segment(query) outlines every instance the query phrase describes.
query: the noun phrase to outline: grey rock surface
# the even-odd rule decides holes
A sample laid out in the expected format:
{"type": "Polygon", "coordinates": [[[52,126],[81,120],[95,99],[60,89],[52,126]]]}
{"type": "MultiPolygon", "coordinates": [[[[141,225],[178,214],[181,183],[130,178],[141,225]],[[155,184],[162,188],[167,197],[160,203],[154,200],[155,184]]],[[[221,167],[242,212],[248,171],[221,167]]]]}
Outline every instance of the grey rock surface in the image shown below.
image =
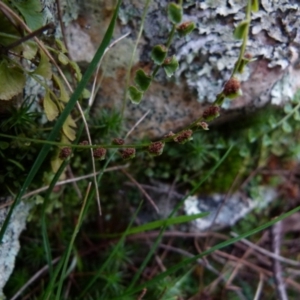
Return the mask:
{"type": "MultiPolygon", "coordinates": [[[[241,42],[233,37],[234,28],[245,18],[246,0],[208,1],[187,1],[184,5],[184,14],[183,21],[194,21],[197,27],[191,35],[182,39],[176,38],[170,50],[170,54],[175,54],[180,62],[180,67],[174,78],[168,79],[160,71],[156,78],[156,82],[151,85],[142,102],[139,106],[128,103],[125,114],[129,129],[145,112],[150,111],[146,119],[137,130],[137,135],[154,138],[183,127],[201,115],[205,104],[213,102],[225,83],[230,77],[235,63],[239,54],[241,42]]],[[[268,103],[277,105],[289,101],[299,87],[300,75],[298,66],[300,35],[298,31],[300,23],[300,13],[297,2],[293,0],[273,1],[262,0],[258,13],[253,13],[247,52],[258,59],[246,67],[245,71],[241,76],[243,95],[234,101],[226,102],[224,107],[235,109],[243,109],[251,111],[268,103]]],[[[102,83],[97,102],[99,107],[113,107],[119,110],[122,106],[125,84],[125,76],[139,28],[144,7],[144,2],[124,0],[119,15],[119,24],[115,31],[115,38],[131,31],[130,36],[126,39],[127,47],[121,42],[110,51],[103,66],[102,83]]],[[[101,1],[96,7],[92,1],[87,4],[83,3],[83,21],[72,24],[67,30],[73,39],[70,43],[70,52],[75,59],[90,61],[90,50],[92,46],[96,48],[102,39],[104,31],[108,24],[111,7],[111,2],[101,1]],[[84,45],[79,41],[84,34],[84,45]],[[91,10],[95,13],[92,17],[88,17],[91,10]],[[86,55],[78,53],[80,48],[86,55]],[[76,36],[80,37],[76,43],[76,36]]],[[[169,1],[152,1],[145,20],[144,30],[135,59],[134,69],[143,68],[147,73],[154,67],[150,57],[152,47],[166,42],[171,25],[167,18],[166,8],[169,1]]]]}
{"type": "Polygon", "coordinates": [[[192,222],[191,231],[203,231],[216,230],[221,229],[235,225],[240,220],[244,218],[247,214],[255,209],[260,210],[268,206],[271,202],[275,200],[278,194],[275,189],[263,187],[260,188],[259,195],[255,198],[246,197],[243,193],[236,193],[228,196],[220,194],[215,194],[208,197],[201,197],[194,196],[188,197],[184,203],[184,212],[189,215],[207,212],[210,214],[204,218],[200,218],[192,222]]]}
{"type": "MultiPolygon", "coordinates": [[[[15,259],[18,253],[20,248],[19,237],[21,233],[25,228],[26,224],[26,220],[29,212],[32,205],[28,203],[21,202],[16,208],[13,213],[7,229],[0,245],[0,299],[4,296],[2,290],[10,276],[13,271],[15,263],[15,259]]],[[[0,228],[1,228],[8,213],[10,207],[0,209],[0,228]]],[[[0,199],[0,204],[4,204],[8,199],[0,199]]]]}
{"type": "MultiPolygon", "coordinates": [[[[202,213],[209,213],[206,217],[198,219],[190,223],[187,228],[185,223],[180,226],[184,230],[199,232],[219,230],[233,226],[239,221],[246,217],[250,212],[255,211],[259,212],[266,207],[272,202],[276,200],[278,196],[278,192],[276,189],[263,186],[257,186],[255,191],[249,195],[244,192],[240,191],[229,195],[217,193],[209,195],[202,195],[200,194],[187,197],[183,204],[183,208],[181,212],[188,215],[192,215],[202,213]]],[[[143,185],[143,187],[151,197],[159,209],[159,218],[167,218],[178,202],[186,196],[173,190],[172,186],[155,181],[150,185],[143,185]]],[[[143,222],[148,222],[157,219],[157,215],[153,216],[153,207],[147,203],[145,210],[140,213],[140,217],[143,222]]]]}
{"type": "MultiPolygon", "coordinates": [[[[26,220],[32,204],[24,202],[20,202],[15,208],[3,238],[2,243],[0,243],[0,299],[5,299],[5,295],[3,295],[3,288],[13,271],[15,264],[15,260],[20,248],[19,237],[26,226],[26,220]]],[[[59,36],[61,34],[58,25],[56,10],[56,5],[54,0],[41,0],[44,21],[42,22],[45,24],[52,22],[57,26],[56,34],[59,36]]],[[[34,99],[39,95],[44,95],[44,89],[35,81],[28,76],[25,88],[24,87],[23,99],[31,97],[34,99]]],[[[1,228],[7,216],[10,207],[0,208],[0,228],[1,228]]],[[[5,205],[6,201],[12,200],[5,197],[0,197],[0,206],[5,205]]]]}

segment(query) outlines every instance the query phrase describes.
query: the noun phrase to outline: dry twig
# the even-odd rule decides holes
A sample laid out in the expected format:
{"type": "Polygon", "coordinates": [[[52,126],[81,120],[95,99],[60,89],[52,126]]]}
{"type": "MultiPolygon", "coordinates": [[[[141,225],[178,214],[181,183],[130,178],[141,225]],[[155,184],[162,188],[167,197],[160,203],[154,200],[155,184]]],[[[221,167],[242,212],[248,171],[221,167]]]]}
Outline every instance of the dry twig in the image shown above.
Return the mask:
{"type": "MultiPolygon", "coordinates": [[[[258,246],[255,244],[251,242],[246,239],[242,239],[239,241],[247,245],[257,251],[264,255],[269,257],[275,260],[277,260],[283,263],[285,263],[295,267],[300,267],[300,262],[283,257],[258,246]]],[[[231,234],[233,237],[237,237],[239,235],[231,231],[230,235],[231,234]]]]}
{"type": "MultiPolygon", "coordinates": [[[[33,275],[17,292],[11,299],[12,300],[14,300],[18,298],[27,288],[29,286],[35,281],[44,273],[49,269],[49,265],[45,265],[45,266],[33,275]]],[[[56,257],[58,258],[53,259],[51,263],[53,265],[57,263],[60,259],[60,257],[56,257]]]]}
{"type": "Polygon", "coordinates": [[[138,300],[142,300],[142,299],[145,295],[147,293],[147,289],[145,287],[142,292],[137,299],[138,300]]]}
{"type": "Polygon", "coordinates": [[[260,296],[262,291],[263,285],[264,277],[262,273],[260,273],[260,278],[258,286],[256,292],[255,296],[253,300],[257,300],[261,299],[260,296]]]}
{"type": "Polygon", "coordinates": [[[136,186],[149,202],[153,207],[156,211],[158,214],[159,212],[159,210],[157,206],[153,200],[150,196],[136,180],[126,171],[125,170],[121,170],[136,186]]]}
{"type": "MultiPolygon", "coordinates": [[[[277,259],[273,259],[273,266],[274,274],[276,285],[275,285],[277,293],[278,299],[281,300],[288,300],[288,296],[287,295],[285,281],[283,280],[282,273],[282,267],[279,260],[277,259]]],[[[272,247],[273,253],[277,256],[281,255],[280,254],[281,236],[282,226],[282,222],[280,221],[272,226],[271,230],[272,242],[272,247]]]]}

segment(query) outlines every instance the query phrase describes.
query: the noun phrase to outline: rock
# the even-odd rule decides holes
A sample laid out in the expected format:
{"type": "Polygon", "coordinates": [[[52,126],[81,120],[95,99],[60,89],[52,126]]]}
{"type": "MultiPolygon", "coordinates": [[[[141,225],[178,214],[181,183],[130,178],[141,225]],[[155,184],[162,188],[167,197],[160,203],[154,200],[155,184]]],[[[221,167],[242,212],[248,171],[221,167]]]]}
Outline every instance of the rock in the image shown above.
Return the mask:
{"type": "Polygon", "coordinates": [[[258,195],[253,199],[243,194],[238,192],[228,196],[219,194],[216,194],[205,197],[189,196],[184,203],[184,210],[187,215],[209,212],[209,215],[203,218],[200,218],[192,222],[191,227],[191,231],[211,231],[233,226],[237,222],[242,219],[250,212],[255,209],[260,210],[266,207],[277,198],[278,194],[275,189],[271,188],[261,187],[258,195]]]}
{"type": "MultiPolygon", "coordinates": [[[[127,102],[125,113],[127,128],[133,126],[145,112],[150,111],[146,118],[139,126],[136,131],[137,138],[144,136],[154,139],[170,131],[175,131],[199,117],[203,111],[205,104],[213,102],[225,83],[230,77],[240,51],[240,41],[233,38],[233,30],[245,17],[245,8],[247,1],[190,1],[184,5],[184,21],[194,21],[198,28],[187,38],[176,38],[169,53],[175,54],[180,63],[180,67],[174,78],[168,79],[160,71],[139,106],[127,102]]],[[[296,1],[268,1],[264,0],[258,13],[253,13],[249,40],[247,44],[247,52],[257,59],[246,67],[245,71],[239,78],[242,82],[243,96],[233,101],[225,103],[224,107],[233,111],[252,111],[267,104],[281,104],[291,99],[299,86],[298,53],[300,13],[296,1]]],[[[118,43],[106,57],[103,66],[101,87],[95,108],[112,107],[121,110],[124,97],[125,77],[138,31],[144,7],[139,1],[124,0],[119,13],[119,24],[115,31],[115,37],[131,31],[130,37],[118,43]]],[[[154,68],[150,56],[152,47],[166,42],[171,25],[167,18],[166,9],[168,1],[152,1],[145,20],[144,31],[138,46],[133,69],[143,68],[148,73],[154,68]]],[[[90,47],[92,43],[95,49],[100,42],[112,11],[111,3],[101,2],[98,6],[82,4],[84,13],[79,21],[67,29],[74,39],[78,35],[78,49],[83,46],[80,40],[82,32],[91,37],[87,45],[85,60],[90,61],[90,47]],[[71,33],[77,28],[78,34],[71,33]],[[99,18],[92,14],[97,13],[99,18]]],[[[77,43],[72,40],[70,54],[77,43]]]]}
{"type": "MultiPolygon", "coordinates": [[[[7,229],[5,233],[1,244],[0,245],[0,300],[2,296],[3,298],[2,290],[10,276],[13,271],[15,263],[15,259],[18,253],[20,248],[19,237],[22,231],[25,229],[27,216],[32,205],[28,203],[21,202],[15,209],[14,211],[7,229]]],[[[0,209],[0,228],[1,228],[8,213],[10,206],[0,209]]],[[[8,199],[0,199],[0,205],[2,205],[8,201],[8,199]]]]}
{"type": "MultiPolygon", "coordinates": [[[[202,213],[208,213],[208,216],[192,221],[189,225],[185,224],[181,224],[181,229],[193,232],[215,231],[234,226],[239,221],[246,217],[250,212],[254,210],[258,212],[267,207],[272,202],[278,198],[278,191],[273,188],[262,186],[257,186],[254,198],[244,192],[236,192],[230,195],[216,193],[209,195],[193,195],[186,198],[180,211],[188,215],[192,215],[202,213]]],[[[152,181],[152,185],[143,185],[143,187],[154,201],[159,210],[158,215],[154,210],[153,206],[146,202],[145,208],[140,212],[139,216],[142,222],[146,223],[157,219],[158,217],[164,219],[168,217],[176,205],[186,196],[173,189],[173,186],[160,182],[152,181]]]]}
{"type": "MultiPolygon", "coordinates": [[[[27,217],[32,206],[32,204],[21,201],[15,208],[8,225],[0,245],[0,299],[5,298],[2,291],[14,268],[15,260],[20,248],[19,237],[22,231],[25,229],[27,217]]],[[[29,75],[26,80],[26,84],[22,94],[17,95],[8,105],[13,105],[18,106],[25,99],[31,99],[36,100],[37,96],[44,94],[44,89],[34,80],[29,75]]],[[[56,15],[56,5],[54,0],[40,0],[43,8],[43,23],[46,24],[53,22],[57,27],[56,33],[59,37],[60,32],[56,15]]],[[[8,214],[10,206],[5,206],[6,202],[12,200],[4,195],[0,195],[0,228],[2,227],[8,214]]],[[[7,112],[2,106],[3,101],[0,104],[2,107],[0,110],[0,117],[7,112]]],[[[38,101],[34,101],[35,105],[38,101]]]]}

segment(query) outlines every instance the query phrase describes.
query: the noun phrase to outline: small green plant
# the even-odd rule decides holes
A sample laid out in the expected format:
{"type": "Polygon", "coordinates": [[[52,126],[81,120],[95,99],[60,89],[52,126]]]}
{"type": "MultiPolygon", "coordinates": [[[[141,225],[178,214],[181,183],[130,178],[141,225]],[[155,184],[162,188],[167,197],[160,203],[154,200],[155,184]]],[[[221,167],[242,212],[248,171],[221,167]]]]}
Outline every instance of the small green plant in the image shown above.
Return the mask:
{"type": "Polygon", "coordinates": [[[151,74],[146,74],[143,69],[139,69],[135,74],[134,81],[136,83],[128,88],[129,96],[131,100],[134,104],[139,104],[142,99],[143,95],[148,89],[150,85],[152,80],[154,80],[155,76],[161,67],[163,67],[167,76],[170,77],[173,75],[179,66],[178,62],[175,56],[167,57],[169,48],[176,32],[182,37],[188,35],[195,28],[195,24],[191,22],[185,23],[180,24],[182,19],[183,10],[182,9],[182,1],[180,1],[180,4],[170,3],[168,6],[168,18],[171,23],[173,23],[166,45],[158,45],[154,46],[151,52],[151,57],[155,65],[155,67],[151,74]]]}
{"type": "MultiPolygon", "coordinates": [[[[20,202],[26,191],[46,185],[43,196],[34,195],[31,200],[37,204],[31,214],[30,232],[37,234],[19,255],[17,268],[5,290],[9,298],[19,291],[20,296],[28,297],[27,292],[40,299],[165,299],[188,298],[194,295],[205,296],[208,292],[205,287],[218,277],[227,277],[214,267],[222,264],[205,262],[207,256],[255,234],[287,218],[300,209],[297,207],[271,220],[264,219],[262,223],[246,227],[239,236],[216,243],[212,246],[200,245],[197,239],[183,241],[174,243],[172,239],[166,240],[169,227],[172,234],[184,233],[181,226],[208,214],[180,215],[180,210],[187,197],[200,191],[210,193],[236,191],[233,183],[237,177],[240,185],[246,179],[250,171],[262,167],[268,153],[280,156],[299,157],[299,137],[295,138],[293,131],[299,129],[299,95],[295,96],[294,103],[285,105],[284,112],[263,110],[260,116],[255,116],[251,122],[232,133],[230,125],[217,127],[212,123],[220,114],[220,108],[226,98],[232,100],[242,93],[238,75],[253,58],[245,52],[251,20],[251,13],[258,11],[259,1],[248,1],[245,20],[237,26],[234,35],[241,40],[240,54],[230,77],[212,105],[183,129],[152,141],[148,139],[130,144],[124,128],[123,112],[128,96],[134,104],[143,105],[142,99],[161,67],[169,78],[180,67],[175,54],[169,57],[169,49],[173,38],[186,36],[194,30],[195,25],[191,22],[183,22],[183,1],[169,4],[166,9],[171,29],[165,44],[155,45],[149,54],[153,62],[153,69],[149,74],[141,68],[135,72],[133,85],[127,84],[123,105],[120,111],[103,109],[88,116],[90,109],[86,104],[86,112],[82,111],[78,101],[83,99],[86,85],[108,47],[112,37],[121,1],[118,1],[109,26],[94,58],[83,76],[78,66],[68,58],[63,42],[57,41],[44,49],[34,37],[45,30],[40,21],[39,1],[32,0],[23,2],[1,1],[0,10],[4,23],[0,22],[1,36],[5,37],[0,50],[0,67],[3,85],[0,89],[0,100],[13,101],[23,90],[27,77],[35,79],[44,88],[43,107],[38,109],[38,100],[26,99],[1,111],[0,131],[0,165],[4,166],[0,172],[0,193],[14,195],[14,201],[1,228],[0,241],[4,236],[15,208],[20,202]],[[140,182],[149,182],[149,178],[180,181],[181,187],[187,195],[177,202],[165,218],[158,217],[155,221],[143,223],[141,219],[143,207],[140,194],[149,196],[140,182]],[[33,272],[44,266],[48,273],[31,287],[21,291],[33,272]],[[128,181],[134,182],[134,178],[126,171],[128,167],[138,181],[139,192],[129,191],[128,181]],[[64,72],[71,74],[77,84],[73,93],[64,79],[64,72]],[[25,34],[17,31],[8,17],[15,17],[25,34]],[[95,198],[101,199],[104,210],[99,206],[102,219],[96,213],[95,198]],[[113,161],[113,169],[124,171],[111,173],[108,167],[113,161]],[[52,61],[47,49],[55,56],[56,60],[52,61]],[[21,64],[24,58],[32,67],[21,64]],[[285,139],[277,138],[285,133],[285,139]],[[79,111],[72,110],[76,104],[79,111]],[[43,113],[47,120],[42,122],[43,113]],[[73,185],[66,185],[65,179],[73,185]],[[96,196],[100,188],[100,197],[96,196]],[[141,235],[145,242],[140,242],[141,235]]],[[[238,281],[246,295],[253,297],[252,285],[242,279],[238,281]]],[[[251,182],[252,193],[265,179],[261,176],[251,182]]],[[[141,24],[141,34],[150,1],[146,2],[141,24]]],[[[214,293],[221,298],[220,286],[214,293]]]]}

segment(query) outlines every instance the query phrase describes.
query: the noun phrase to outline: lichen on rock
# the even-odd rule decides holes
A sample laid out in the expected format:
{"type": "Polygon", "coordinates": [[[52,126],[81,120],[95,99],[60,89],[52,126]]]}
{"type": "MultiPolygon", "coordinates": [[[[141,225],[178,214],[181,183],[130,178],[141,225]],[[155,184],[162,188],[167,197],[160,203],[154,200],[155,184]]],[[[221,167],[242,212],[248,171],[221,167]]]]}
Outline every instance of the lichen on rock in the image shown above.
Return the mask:
{"type": "MultiPolygon", "coordinates": [[[[187,78],[188,85],[192,88],[196,89],[199,101],[214,101],[216,93],[230,76],[235,62],[239,54],[240,41],[235,40],[232,33],[236,25],[245,18],[245,8],[247,1],[204,1],[194,6],[192,10],[185,17],[192,20],[198,19],[197,24],[198,31],[180,48],[177,56],[181,62],[180,76],[181,75],[187,78]]],[[[289,1],[262,1],[262,9],[258,12],[252,14],[250,34],[249,40],[247,46],[247,52],[258,59],[258,61],[264,60],[268,61],[263,90],[266,90],[276,82],[281,79],[284,73],[288,72],[288,67],[291,63],[290,48],[293,44],[299,43],[299,36],[295,34],[295,28],[300,26],[299,13],[296,5],[289,1]],[[280,67],[280,72],[276,72],[276,78],[275,80],[273,72],[276,67],[280,67]]],[[[240,79],[243,81],[248,81],[251,86],[251,80],[257,76],[256,68],[258,63],[252,63],[247,68],[245,73],[240,79]]],[[[261,95],[256,95],[250,94],[245,104],[261,95]]],[[[270,100],[270,97],[263,98],[260,104],[261,106],[270,100]]],[[[292,87],[294,93],[297,87],[292,87]]]]}
{"type": "MultiPolygon", "coordinates": [[[[26,221],[29,211],[32,205],[22,202],[15,208],[10,221],[5,233],[1,244],[0,245],[0,298],[3,297],[2,290],[11,274],[14,268],[15,263],[15,259],[18,253],[20,248],[19,237],[21,233],[24,229],[26,225],[26,221]]],[[[0,228],[1,228],[10,208],[8,205],[8,207],[0,209],[0,228]]],[[[9,200],[1,198],[0,203],[3,204],[9,200]]]]}
{"type": "MultiPolygon", "coordinates": [[[[246,0],[214,1],[189,1],[184,4],[184,10],[183,21],[192,21],[196,23],[197,27],[190,36],[175,39],[168,54],[176,56],[181,67],[171,79],[166,78],[163,72],[158,72],[154,90],[153,85],[144,96],[144,101],[137,107],[128,103],[125,114],[128,120],[128,127],[132,126],[146,111],[150,110],[145,122],[140,125],[140,132],[154,138],[189,123],[193,119],[198,117],[203,109],[203,104],[213,102],[225,83],[229,79],[240,52],[241,41],[234,39],[233,34],[235,27],[245,18],[246,0]],[[169,112],[157,120],[156,116],[162,109],[169,112]],[[178,95],[170,99],[170,87],[178,95]]],[[[299,81],[286,79],[298,77],[299,70],[292,66],[298,58],[297,46],[300,40],[298,31],[300,20],[300,14],[295,1],[261,1],[260,11],[252,14],[249,39],[247,45],[247,52],[258,60],[246,66],[244,73],[240,75],[239,79],[242,83],[243,96],[233,101],[225,103],[224,107],[235,109],[240,108],[253,109],[263,106],[267,103],[277,104],[289,100],[299,87],[299,81]]],[[[138,46],[138,62],[134,66],[134,70],[141,68],[145,70],[151,70],[153,66],[150,55],[153,46],[165,43],[172,25],[167,18],[166,8],[169,1],[151,1],[145,21],[143,34],[138,46]]],[[[105,65],[105,74],[103,78],[103,88],[100,89],[99,98],[104,106],[120,107],[124,93],[126,68],[122,63],[118,65],[119,55],[111,55],[110,64],[105,65]]],[[[134,44],[136,39],[144,7],[144,2],[124,0],[119,12],[119,22],[114,35],[119,36],[130,31],[129,44],[134,44]]],[[[91,29],[86,31],[95,47],[101,42],[103,29],[107,26],[109,11],[105,3],[101,2],[97,9],[99,18],[92,16],[98,21],[91,24],[91,29]],[[99,6],[103,11],[99,13],[99,6]]],[[[130,56],[129,48],[119,47],[127,57],[130,56]]],[[[90,8],[95,5],[91,1],[90,8]]],[[[85,11],[86,16],[90,13],[85,11]]]]}
{"type": "MultiPolygon", "coordinates": [[[[14,209],[7,228],[5,232],[1,243],[0,244],[0,299],[5,299],[5,297],[2,290],[14,269],[15,260],[20,248],[19,237],[21,233],[25,228],[26,224],[26,220],[32,205],[31,203],[21,201],[14,209]]],[[[21,101],[32,99],[35,100],[31,108],[38,107],[36,99],[44,94],[44,90],[39,83],[27,75],[26,83],[22,94],[18,94],[18,101],[16,101],[15,106],[19,105],[21,101]]],[[[54,23],[56,28],[55,33],[56,37],[61,36],[61,33],[57,16],[56,3],[54,0],[41,0],[41,4],[43,17],[43,25],[50,23],[54,23]]],[[[5,195],[1,195],[0,200],[1,207],[0,212],[0,228],[2,227],[8,214],[10,207],[7,203],[12,197],[6,198],[5,195]]]]}

